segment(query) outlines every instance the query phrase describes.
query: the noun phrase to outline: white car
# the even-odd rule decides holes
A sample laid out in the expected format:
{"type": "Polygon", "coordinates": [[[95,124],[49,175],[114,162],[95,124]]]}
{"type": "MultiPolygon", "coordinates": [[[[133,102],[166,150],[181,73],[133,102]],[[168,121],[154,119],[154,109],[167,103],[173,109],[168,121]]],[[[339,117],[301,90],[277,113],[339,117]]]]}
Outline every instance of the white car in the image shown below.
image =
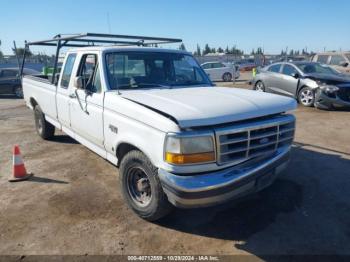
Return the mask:
{"type": "Polygon", "coordinates": [[[235,65],[231,63],[215,62],[207,62],[202,64],[201,65],[201,66],[208,75],[212,81],[223,81],[227,82],[232,81],[233,77],[236,79],[238,79],[240,75],[239,68],[235,66],[235,65]]]}
{"type": "MultiPolygon", "coordinates": [[[[286,166],[294,136],[295,117],[287,112],[296,108],[296,103],[294,99],[271,94],[233,88],[215,87],[191,54],[184,51],[159,48],[114,46],[110,47],[91,46],[68,50],[58,81],[36,76],[23,76],[23,88],[26,105],[33,110],[37,134],[44,139],[50,139],[54,134],[56,129],[61,130],[119,168],[120,183],[123,196],[129,206],[141,217],[148,220],[156,220],[167,214],[172,205],[183,208],[190,208],[216,205],[268,187],[286,166]]],[[[32,43],[42,45],[59,40],[58,48],[71,44],[77,47],[80,35],[73,38],[68,37],[32,43]]],[[[77,165],[84,165],[87,159],[82,159],[77,165]]]]}

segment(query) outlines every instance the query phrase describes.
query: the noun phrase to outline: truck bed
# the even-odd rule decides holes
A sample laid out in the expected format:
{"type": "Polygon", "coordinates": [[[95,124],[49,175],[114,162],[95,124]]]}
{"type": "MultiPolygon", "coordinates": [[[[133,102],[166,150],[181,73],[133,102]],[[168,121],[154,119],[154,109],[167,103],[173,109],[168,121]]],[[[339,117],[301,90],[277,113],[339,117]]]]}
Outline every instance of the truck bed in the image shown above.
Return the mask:
{"type": "Polygon", "coordinates": [[[43,76],[24,76],[22,81],[22,85],[23,89],[24,99],[26,102],[27,106],[33,109],[36,104],[39,104],[43,112],[49,117],[56,120],[57,119],[56,96],[56,90],[57,86],[51,83],[47,77],[43,76]]]}

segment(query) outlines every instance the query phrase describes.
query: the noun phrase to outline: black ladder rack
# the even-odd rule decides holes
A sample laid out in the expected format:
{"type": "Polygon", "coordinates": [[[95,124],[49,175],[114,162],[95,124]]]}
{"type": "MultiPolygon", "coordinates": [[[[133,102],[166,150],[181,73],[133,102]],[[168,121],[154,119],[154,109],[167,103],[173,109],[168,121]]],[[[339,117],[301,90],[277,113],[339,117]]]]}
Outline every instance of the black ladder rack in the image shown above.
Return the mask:
{"type": "Polygon", "coordinates": [[[61,47],[79,47],[98,46],[102,46],[106,44],[114,45],[119,46],[157,46],[158,44],[162,44],[177,43],[182,42],[182,39],[171,38],[157,37],[142,36],[128,35],[104,34],[98,33],[83,33],[81,34],[61,34],[57,35],[51,39],[39,41],[29,42],[25,41],[25,47],[21,66],[20,71],[20,75],[22,76],[26,56],[26,52],[30,46],[51,46],[56,47],[56,54],[54,63],[53,76],[51,81],[54,83],[55,76],[57,69],[58,58],[61,47]]]}

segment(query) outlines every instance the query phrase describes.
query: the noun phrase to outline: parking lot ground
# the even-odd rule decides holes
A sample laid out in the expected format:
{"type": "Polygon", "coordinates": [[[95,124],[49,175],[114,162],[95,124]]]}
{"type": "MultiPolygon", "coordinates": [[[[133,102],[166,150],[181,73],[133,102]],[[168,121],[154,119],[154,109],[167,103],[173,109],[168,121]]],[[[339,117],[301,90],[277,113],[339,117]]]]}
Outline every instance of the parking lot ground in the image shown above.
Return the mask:
{"type": "Polygon", "coordinates": [[[118,169],[59,131],[52,141],[44,141],[35,134],[32,112],[24,106],[23,101],[0,96],[0,255],[40,255],[129,254],[157,255],[162,254],[187,254],[200,255],[249,254],[262,258],[266,255],[293,254],[350,254],[350,112],[342,111],[321,111],[314,108],[298,108],[295,113],[297,118],[296,142],[293,148],[289,167],[272,186],[260,193],[241,201],[218,207],[193,210],[175,210],[171,215],[156,223],[146,222],[136,216],[126,205],[121,196],[118,183],[118,169]],[[7,178],[11,175],[12,165],[12,148],[15,143],[20,145],[27,169],[36,175],[28,181],[17,183],[8,183],[7,178]]]}

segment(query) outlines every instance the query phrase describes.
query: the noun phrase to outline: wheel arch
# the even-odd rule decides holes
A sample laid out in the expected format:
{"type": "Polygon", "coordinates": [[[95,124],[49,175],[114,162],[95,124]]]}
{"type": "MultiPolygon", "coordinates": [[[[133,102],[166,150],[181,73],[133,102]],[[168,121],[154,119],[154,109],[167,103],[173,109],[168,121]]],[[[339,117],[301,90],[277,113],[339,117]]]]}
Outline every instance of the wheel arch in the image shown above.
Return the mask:
{"type": "Polygon", "coordinates": [[[34,97],[30,97],[29,102],[30,105],[33,110],[35,107],[36,105],[37,107],[38,103],[37,101],[34,97]]]}
{"type": "Polygon", "coordinates": [[[118,160],[118,164],[119,166],[122,160],[126,155],[128,153],[131,151],[136,150],[141,152],[152,162],[151,158],[148,155],[145,151],[129,142],[120,142],[116,147],[116,156],[118,160]]]}

